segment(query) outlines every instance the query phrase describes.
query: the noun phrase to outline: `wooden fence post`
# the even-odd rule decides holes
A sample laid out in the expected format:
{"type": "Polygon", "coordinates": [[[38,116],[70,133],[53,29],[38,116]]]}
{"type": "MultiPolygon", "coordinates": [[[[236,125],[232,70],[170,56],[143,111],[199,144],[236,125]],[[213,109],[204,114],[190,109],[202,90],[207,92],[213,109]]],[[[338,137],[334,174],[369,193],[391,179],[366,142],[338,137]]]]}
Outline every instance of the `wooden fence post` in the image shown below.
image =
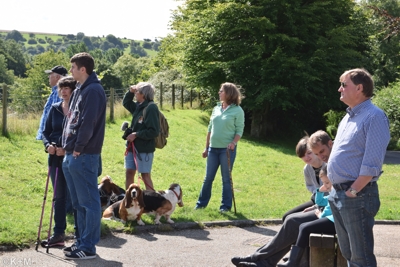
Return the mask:
{"type": "Polygon", "coordinates": [[[175,86],[176,85],[172,84],[172,108],[175,109],[175,86]]]}
{"type": "Polygon", "coordinates": [[[2,97],[3,110],[2,123],[2,134],[3,136],[7,136],[7,100],[8,96],[7,89],[7,85],[5,84],[3,84],[2,97]]]}
{"type": "Polygon", "coordinates": [[[110,99],[109,97],[110,105],[110,121],[113,122],[114,122],[114,111],[115,95],[115,90],[114,88],[110,88],[110,99]]]}
{"type": "Polygon", "coordinates": [[[161,81],[160,86],[160,107],[162,110],[163,100],[163,84],[161,81]]]}
{"type": "Polygon", "coordinates": [[[190,90],[190,108],[192,108],[193,95],[193,91],[191,88],[190,90]]]}
{"type": "Polygon", "coordinates": [[[183,109],[184,104],[183,101],[184,103],[183,94],[184,89],[182,85],[181,86],[181,108],[183,109]]]}

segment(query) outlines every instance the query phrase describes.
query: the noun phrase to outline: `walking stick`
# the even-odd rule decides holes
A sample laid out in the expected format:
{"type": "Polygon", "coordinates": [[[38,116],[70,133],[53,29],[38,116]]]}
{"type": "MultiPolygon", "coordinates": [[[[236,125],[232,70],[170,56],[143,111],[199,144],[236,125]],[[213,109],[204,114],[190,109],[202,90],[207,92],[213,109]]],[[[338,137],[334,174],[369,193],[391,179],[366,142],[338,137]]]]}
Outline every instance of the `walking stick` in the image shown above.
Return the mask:
{"type": "Polygon", "coordinates": [[[230,180],[232,195],[232,197],[234,205],[234,212],[236,215],[236,205],[235,201],[234,192],[232,176],[230,160],[230,153],[228,148],[226,151],[227,155],[228,165],[230,180]]]}
{"type": "Polygon", "coordinates": [[[56,157],[56,169],[54,185],[53,190],[54,188],[53,194],[52,205],[50,217],[49,227],[47,241],[46,253],[49,253],[49,246],[50,238],[52,223],[53,216],[54,210],[54,206],[56,198],[57,180],[58,176],[59,164],[59,160],[55,154],[54,157],[56,157]]]}
{"type": "Polygon", "coordinates": [[[37,240],[35,249],[37,252],[40,242],[40,237],[42,225],[43,218],[45,205],[47,196],[50,174],[52,166],[53,157],[54,156],[50,155],[50,160],[49,165],[48,172],[45,189],[42,206],[42,210],[38,230],[37,240]]]}

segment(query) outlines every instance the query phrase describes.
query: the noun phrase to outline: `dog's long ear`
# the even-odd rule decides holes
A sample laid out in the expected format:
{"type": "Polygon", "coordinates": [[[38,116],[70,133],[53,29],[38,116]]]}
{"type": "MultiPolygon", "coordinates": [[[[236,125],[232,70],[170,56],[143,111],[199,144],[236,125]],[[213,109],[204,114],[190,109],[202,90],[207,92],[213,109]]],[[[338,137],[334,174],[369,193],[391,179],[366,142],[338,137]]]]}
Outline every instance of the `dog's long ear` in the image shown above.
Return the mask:
{"type": "Polygon", "coordinates": [[[122,193],[117,185],[113,183],[111,183],[110,186],[111,190],[114,194],[119,195],[122,193]]]}
{"type": "Polygon", "coordinates": [[[123,200],[123,206],[124,204],[125,208],[129,208],[131,207],[132,199],[131,193],[133,189],[134,188],[130,186],[127,191],[123,200]]]}
{"type": "Polygon", "coordinates": [[[143,208],[145,207],[145,205],[143,196],[143,192],[140,188],[139,186],[137,190],[138,191],[138,195],[137,199],[140,207],[143,208]]]}

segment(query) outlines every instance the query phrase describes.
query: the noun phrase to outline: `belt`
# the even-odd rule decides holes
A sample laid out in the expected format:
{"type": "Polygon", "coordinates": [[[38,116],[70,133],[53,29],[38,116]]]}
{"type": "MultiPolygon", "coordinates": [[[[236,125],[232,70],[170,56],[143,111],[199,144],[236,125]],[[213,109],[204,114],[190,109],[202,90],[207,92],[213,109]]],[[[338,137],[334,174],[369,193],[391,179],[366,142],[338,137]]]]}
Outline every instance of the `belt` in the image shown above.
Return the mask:
{"type": "MultiPolygon", "coordinates": [[[[337,191],[342,191],[340,190],[344,191],[348,190],[354,182],[355,181],[351,181],[351,182],[342,183],[338,184],[334,184],[332,185],[335,189],[337,191]]],[[[376,181],[372,182],[370,182],[365,186],[372,186],[376,184],[376,181]]]]}

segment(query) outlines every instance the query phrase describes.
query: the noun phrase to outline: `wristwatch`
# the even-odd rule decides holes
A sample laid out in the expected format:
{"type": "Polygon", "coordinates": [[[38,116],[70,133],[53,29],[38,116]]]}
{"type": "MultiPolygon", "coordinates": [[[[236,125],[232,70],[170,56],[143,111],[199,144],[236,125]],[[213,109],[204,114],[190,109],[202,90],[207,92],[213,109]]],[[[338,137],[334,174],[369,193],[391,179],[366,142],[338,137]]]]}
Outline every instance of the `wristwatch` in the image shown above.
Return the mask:
{"type": "Polygon", "coordinates": [[[350,187],[348,191],[354,196],[357,196],[358,192],[358,191],[350,187]]]}

